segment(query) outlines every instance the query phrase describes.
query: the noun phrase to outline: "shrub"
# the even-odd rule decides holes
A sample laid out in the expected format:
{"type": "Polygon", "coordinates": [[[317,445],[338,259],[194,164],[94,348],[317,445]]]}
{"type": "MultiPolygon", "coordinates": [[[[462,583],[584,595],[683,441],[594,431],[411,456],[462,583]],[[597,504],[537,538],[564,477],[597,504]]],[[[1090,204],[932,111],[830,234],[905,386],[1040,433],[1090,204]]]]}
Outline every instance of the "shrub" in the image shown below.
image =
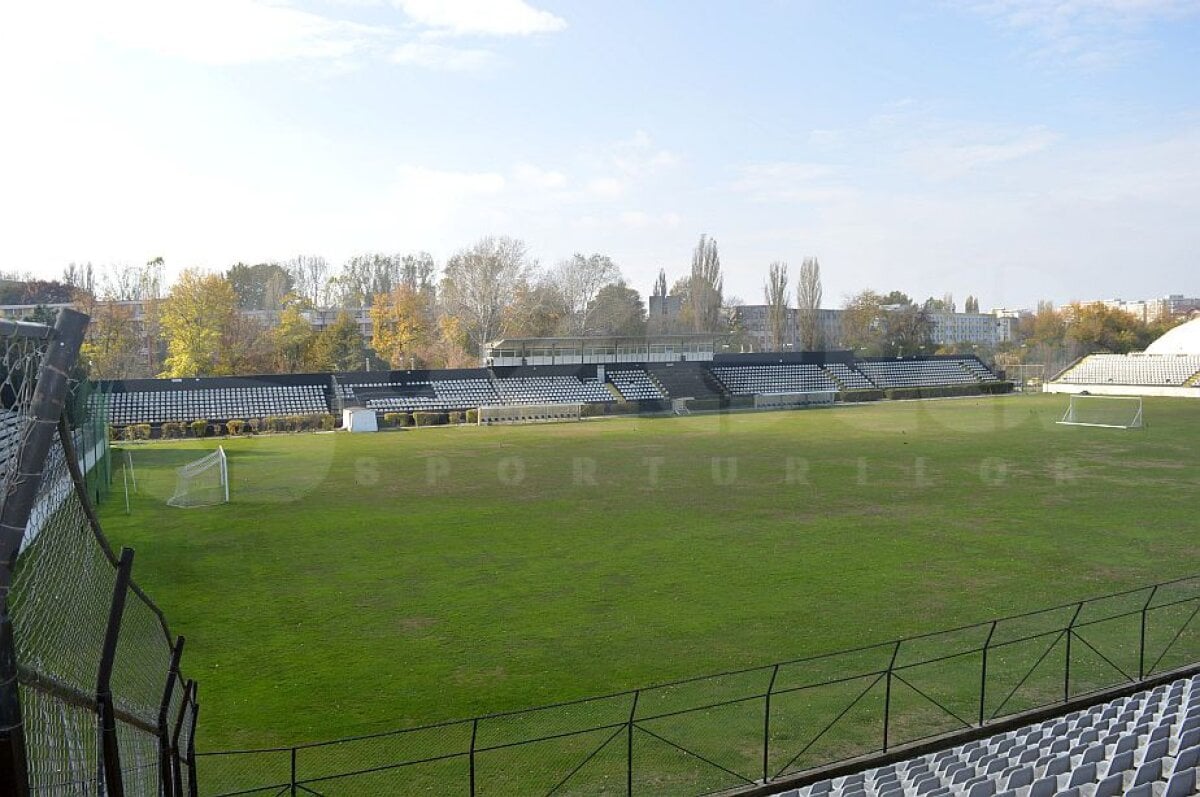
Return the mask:
{"type": "Polygon", "coordinates": [[[451,411],[448,416],[449,423],[457,425],[463,423],[465,418],[464,413],[460,411],[451,411]]]}
{"type": "Polygon", "coordinates": [[[414,419],[411,413],[403,412],[405,413],[399,413],[398,426],[402,428],[407,428],[414,425],[414,419]]]}
{"type": "Polygon", "coordinates": [[[225,425],[229,435],[240,435],[243,431],[246,425],[243,420],[236,419],[232,420],[229,420],[225,425]]]}
{"type": "Polygon", "coordinates": [[[160,425],[160,435],[162,439],[175,439],[181,437],[183,433],[182,425],[175,422],[165,422],[160,425]]]}
{"type": "Polygon", "coordinates": [[[382,415],[383,426],[388,427],[399,427],[399,419],[400,413],[394,412],[387,412],[382,415]]]}
{"type": "Polygon", "coordinates": [[[144,423],[135,426],[135,435],[137,439],[144,440],[150,440],[152,435],[152,424],[144,423]]]}
{"type": "Polygon", "coordinates": [[[285,430],[284,419],[278,416],[269,416],[263,419],[263,430],[270,432],[281,432],[285,430]]]}
{"type": "Polygon", "coordinates": [[[252,418],[247,420],[247,427],[246,432],[249,434],[256,434],[260,431],[261,425],[260,419],[252,418]]]}
{"type": "Polygon", "coordinates": [[[412,413],[415,425],[419,427],[438,425],[443,425],[447,423],[447,415],[441,412],[423,411],[417,411],[412,413]]]}
{"type": "Polygon", "coordinates": [[[877,401],[885,398],[885,394],[883,390],[872,388],[865,389],[851,389],[840,391],[837,397],[838,400],[844,402],[854,402],[877,401]]]}
{"type": "Polygon", "coordinates": [[[330,414],[325,414],[318,416],[318,424],[321,431],[331,431],[335,428],[336,420],[334,416],[330,414]]]}
{"type": "Polygon", "coordinates": [[[197,419],[188,424],[189,430],[194,437],[200,438],[205,436],[208,430],[209,424],[207,420],[197,419]]]}
{"type": "Polygon", "coordinates": [[[117,427],[111,425],[107,427],[108,437],[109,441],[116,441],[120,439],[122,431],[117,427]]]}
{"type": "Polygon", "coordinates": [[[466,410],[465,417],[465,422],[469,424],[478,424],[478,416],[479,414],[477,409],[466,410]]]}

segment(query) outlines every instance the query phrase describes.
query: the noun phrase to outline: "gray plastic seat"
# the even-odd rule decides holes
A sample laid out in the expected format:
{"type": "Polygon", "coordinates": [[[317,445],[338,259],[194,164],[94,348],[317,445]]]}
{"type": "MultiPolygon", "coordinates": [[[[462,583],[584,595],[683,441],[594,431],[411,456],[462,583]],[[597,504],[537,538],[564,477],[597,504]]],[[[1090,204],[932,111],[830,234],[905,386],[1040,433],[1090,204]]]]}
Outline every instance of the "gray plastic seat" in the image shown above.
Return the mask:
{"type": "Polygon", "coordinates": [[[1163,797],[1189,797],[1200,791],[1200,778],[1195,767],[1174,773],[1168,782],[1163,797]]]}

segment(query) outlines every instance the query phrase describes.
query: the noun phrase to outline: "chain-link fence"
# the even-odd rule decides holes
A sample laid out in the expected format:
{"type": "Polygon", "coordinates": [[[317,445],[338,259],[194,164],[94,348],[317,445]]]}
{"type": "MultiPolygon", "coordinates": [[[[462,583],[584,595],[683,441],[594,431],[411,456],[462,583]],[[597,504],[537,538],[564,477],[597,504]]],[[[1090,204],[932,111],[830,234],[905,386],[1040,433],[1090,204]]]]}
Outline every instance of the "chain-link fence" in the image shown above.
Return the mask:
{"type": "Polygon", "coordinates": [[[700,795],[771,783],[783,784],[817,768],[979,728],[1181,673],[1200,662],[1200,575],[997,620],[851,650],[686,680],[612,695],[386,733],[292,747],[199,754],[201,795],[298,794],[336,796],[395,794],[528,795],[700,795]]]}
{"type": "Polygon", "coordinates": [[[192,739],[196,715],[195,686],[178,674],[183,638],[173,638],[161,612],[131,578],[133,553],[129,548],[116,555],[102,533],[93,506],[108,482],[107,441],[104,436],[103,399],[70,378],[87,319],[78,313],[63,311],[54,327],[0,322],[0,464],[4,488],[0,506],[0,793],[7,795],[194,795],[192,739]]]}

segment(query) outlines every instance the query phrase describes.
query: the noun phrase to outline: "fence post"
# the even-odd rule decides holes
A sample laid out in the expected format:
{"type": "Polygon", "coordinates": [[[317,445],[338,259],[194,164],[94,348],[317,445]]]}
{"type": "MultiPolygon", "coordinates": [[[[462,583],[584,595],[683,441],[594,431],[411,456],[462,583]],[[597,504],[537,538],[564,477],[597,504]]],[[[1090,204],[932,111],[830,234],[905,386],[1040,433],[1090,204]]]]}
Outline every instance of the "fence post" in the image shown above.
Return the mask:
{"type": "Polygon", "coordinates": [[[981,727],[985,724],[987,670],[989,649],[990,643],[994,635],[998,621],[994,620],[991,624],[989,632],[982,649],[981,672],[979,710],[979,726],[981,727]]]}
{"type": "Polygon", "coordinates": [[[1155,584],[1153,587],[1141,611],[1140,626],[1139,660],[1138,681],[1142,680],[1146,674],[1144,670],[1145,662],[1146,631],[1148,610],[1156,594],[1159,585],[1155,584]]]}
{"type": "Polygon", "coordinates": [[[176,681],[179,674],[179,665],[185,639],[179,635],[174,646],[158,717],[160,757],[160,778],[164,797],[174,797],[171,757],[173,754],[168,726],[170,705],[176,681]]]}
{"type": "Polygon", "coordinates": [[[39,488],[56,421],[62,413],[69,384],[69,372],[76,359],[88,321],[88,316],[69,309],[64,309],[59,312],[37,375],[37,381],[28,410],[29,424],[21,441],[16,462],[11,465],[5,498],[0,516],[0,794],[26,797],[30,788],[23,719],[21,711],[14,631],[6,600],[12,583],[12,571],[39,488]]]}
{"type": "Polygon", "coordinates": [[[111,689],[111,678],[130,578],[134,552],[129,548],[123,548],[120,555],[108,621],[99,664],[96,693],[100,719],[101,739],[101,752],[106,790],[106,797],[124,797],[123,781],[120,763],[119,742],[116,731],[115,709],[111,689]]]}
{"type": "Polygon", "coordinates": [[[627,728],[627,797],[631,797],[633,793],[633,741],[634,721],[640,696],[640,690],[634,690],[633,697],[627,728]]]}
{"type": "MultiPolygon", "coordinates": [[[[185,683],[183,697],[180,711],[175,721],[175,726],[172,739],[172,773],[174,780],[174,792],[176,796],[182,797],[183,791],[181,752],[179,748],[179,741],[182,731],[184,721],[188,714],[188,708],[192,705],[195,683],[192,679],[185,683]]],[[[194,782],[195,774],[193,769],[190,780],[194,782]]]]}
{"type": "Polygon", "coordinates": [[[769,740],[770,718],[771,700],[773,688],[777,677],[780,665],[776,663],[773,668],[772,673],[764,699],[764,723],[762,769],[763,774],[762,781],[764,784],[768,781],[769,775],[769,740]]]}
{"type": "Polygon", "coordinates": [[[293,797],[297,794],[297,748],[292,746],[290,753],[290,795],[293,797]]]}
{"type": "Polygon", "coordinates": [[[198,784],[196,768],[195,743],[195,733],[198,722],[199,704],[195,700],[195,688],[193,688],[193,709],[191,715],[191,724],[188,737],[187,763],[189,774],[189,797],[198,797],[198,784]]]}
{"type": "Polygon", "coordinates": [[[1077,606],[1074,614],[1066,629],[1065,667],[1064,668],[1064,687],[1063,702],[1069,701],[1070,691],[1071,646],[1073,635],[1073,627],[1084,605],[1082,600],[1077,606]]]}
{"type": "Polygon", "coordinates": [[[890,708],[890,702],[892,682],[892,676],[895,663],[902,641],[903,640],[897,640],[894,647],[891,659],[888,666],[886,675],[885,698],[883,732],[883,752],[887,751],[889,744],[890,708]]]}
{"type": "Polygon", "coordinates": [[[469,777],[470,797],[475,797],[476,793],[476,745],[478,725],[478,717],[472,719],[472,726],[470,742],[469,759],[469,777]]]}

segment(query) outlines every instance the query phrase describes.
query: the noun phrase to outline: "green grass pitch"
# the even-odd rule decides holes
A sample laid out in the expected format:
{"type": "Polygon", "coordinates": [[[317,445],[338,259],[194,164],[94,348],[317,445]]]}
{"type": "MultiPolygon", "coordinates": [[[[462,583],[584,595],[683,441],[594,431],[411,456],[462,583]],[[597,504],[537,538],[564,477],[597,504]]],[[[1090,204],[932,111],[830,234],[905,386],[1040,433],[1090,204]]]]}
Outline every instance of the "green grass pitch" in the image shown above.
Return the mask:
{"type": "Polygon", "coordinates": [[[880,641],[1181,576],[1199,570],[1196,491],[1200,486],[1200,401],[1146,400],[1146,431],[1057,427],[1067,397],[1013,397],[886,403],[823,410],[607,420],[509,428],[438,428],[366,435],[313,434],[221,440],[230,458],[232,504],[186,510],[167,507],[177,466],[218,445],[216,440],[130,446],[139,489],[126,516],[119,467],[101,518],[114,544],[136,547],[135,575],[187,640],[186,673],[200,682],[203,708],[198,747],[203,750],[296,743],[529,706],[880,641]]]}

